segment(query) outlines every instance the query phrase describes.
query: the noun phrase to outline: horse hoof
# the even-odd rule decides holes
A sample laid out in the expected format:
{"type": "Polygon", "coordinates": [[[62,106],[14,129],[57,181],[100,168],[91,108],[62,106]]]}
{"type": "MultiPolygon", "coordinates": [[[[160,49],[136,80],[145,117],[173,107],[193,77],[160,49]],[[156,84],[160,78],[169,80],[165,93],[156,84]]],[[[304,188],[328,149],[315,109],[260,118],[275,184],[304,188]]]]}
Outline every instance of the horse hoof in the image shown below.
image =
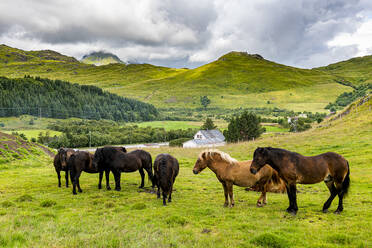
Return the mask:
{"type": "Polygon", "coordinates": [[[73,192],[73,195],[77,195],[77,193],[75,192],[73,192]]]}
{"type": "Polygon", "coordinates": [[[84,192],[80,189],[80,190],[77,191],[80,193],[84,192]]]}
{"type": "Polygon", "coordinates": [[[263,204],[259,203],[257,203],[257,207],[263,207],[263,204]]]}
{"type": "Polygon", "coordinates": [[[328,209],[323,209],[323,211],[322,209],[323,213],[328,213],[328,209]]]}
{"type": "Polygon", "coordinates": [[[111,188],[109,187],[105,188],[108,190],[111,190],[111,188]]]}
{"type": "Polygon", "coordinates": [[[119,188],[115,188],[116,191],[121,191],[121,189],[119,188]]]}
{"type": "Polygon", "coordinates": [[[100,186],[98,186],[98,189],[102,189],[102,187],[100,186]]]}
{"type": "Polygon", "coordinates": [[[337,210],[333,213],[336,214],[341,214],[342,210],[337,210]]]}
{"type": "Polygon", "coordinates": [[[226,203],[222,206],[224,207],[228,207],[228,204],[226,203]]]}

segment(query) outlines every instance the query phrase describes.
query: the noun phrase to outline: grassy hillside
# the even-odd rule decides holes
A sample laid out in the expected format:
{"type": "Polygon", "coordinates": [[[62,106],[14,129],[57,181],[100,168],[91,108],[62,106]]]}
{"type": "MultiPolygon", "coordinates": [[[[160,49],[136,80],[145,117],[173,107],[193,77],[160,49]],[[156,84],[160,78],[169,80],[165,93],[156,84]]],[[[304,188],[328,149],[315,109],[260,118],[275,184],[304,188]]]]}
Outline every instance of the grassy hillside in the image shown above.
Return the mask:
{"type": "Polygon", "coordinates": [[[14,162],[12,161],[17,161],[17,163],[23,163],[19,161],[35,160],[36,162],[38,156],[53,156],[53,153],[49,149],[35,143],[23,140],[22,138],[1,132],[0,133],[0,170],[11,168],[11,165],[9,168],[9,163],[14,162]]]}
{"type": "Polygon", "coordinates": [[[286,108],[297,111],[323,111],[328,102],[332,101],[342,92],[352,90],[348,87],[343,86],[335,82],[336,77],[320,70],[307,70],[286,66],[265,60],[258,56],[237,52],[232,52],[211,63],[195,69],[177,69],[155,66],[147,64],[112,64],[101,66],[97,66],[80,63],[76,61],[67,62],[67,58],[58,57],[54,60],[33,57],[29,60],[7,59],[9,54],[26,55],[35,53],[12,48],[5,46],[0,46],[0,75],[11,77],[21,77],[25,75],[38,76],[54,79],[60,79],[81,84],[95,85],[114,93],[152,103],[156,106],[165,108],[174,107],[185,107],[193,108],[200,107],[200,96],[207,95],[212,101],[210,106],[222,108],[251,107],[273,107],[266,104],[269,100],[275,107],[286,108]]]}
{"type": "Polygon", "coordinates": [[[318,69],[336,76],[340,77],[340,81],[349,82],[355,85],[363,84],[368,83],[372,83],[372,55],[368,56],[360,57],[353,58],[349,60],[344,61],[328,65],[328,66],[318,68],[318,69]]]}
{"type": "MultiPolygon", "coordinates": [[[[372,134],[372,99],[362,104],[356,102],[347,114],[332,120],[328,120],[304,133],[280,135],[255,141],[230,145],[220,148],[238,159],[251,159],[254,149],[258,146],[269,146],[286,148],[307,155],[313,155],[328,151],[333,151],[341,154],[349,161],[351,170],[351,189],[344,203],[344,212],[340,215],[321,213],[321,207],[330,194],[323,182],[315,185],[301,185],[297,196],[299,208],[298,215],[294,217],[284,212],[288,205],[288,200],[286,194],[268,194],[268,206],[259,209],[255,205],[259,193],[246,191],[242,188],[234,187],[236,206],[231,209],[222,207],[224,199],[222,187],[213,173],[207,169],[198,175],[193,175],[192,170],[200,149],[163,148],[149,150],[155,158],[158,153],[167,152],[177,157],[180,162],[180,173],[176,180],[172,203],[165,208],[154,194],[148,194],[150,183],[146,182],[146,190],[138,190],[140,178],[138,173],[127,173],[122,175],[122,192],[97,190],[97,175],[83,173],[79,181],[84,193],[73,196],[70,189],[58,188],[56,175],[50,158],[41,155],[38,161],[29,160],[21,163],[11,162],[8,170],[0,169],[0,245],[7,247],[88,247],[260,247],[372,247],[372,232],[370,227],[372,220],[371,206],[372,170],[371,164],[372,160],[371,146],[372,134]]],[[[330,209],[335,210],[337,206],[337,197],[330,209]]]]}

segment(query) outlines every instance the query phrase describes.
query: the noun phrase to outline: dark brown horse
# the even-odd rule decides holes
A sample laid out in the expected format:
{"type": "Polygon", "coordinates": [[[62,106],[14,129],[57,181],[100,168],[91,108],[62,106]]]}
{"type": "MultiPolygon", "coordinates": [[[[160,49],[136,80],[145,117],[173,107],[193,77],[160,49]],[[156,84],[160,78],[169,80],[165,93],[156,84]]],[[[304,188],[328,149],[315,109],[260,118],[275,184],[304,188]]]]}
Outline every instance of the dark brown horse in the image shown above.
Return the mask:
{"type": "Polygon", "coordinates": [[[71,155],[75,153],[76,152],[72,149],[66,148],[60,148],[54,158],[54,166],[57,174],[58,180],[58,187],[61,187],[61,178],[60,171],[65,171],[66,187],[68,187],[68,171],[67,162],[71,155]]]}
{"type": "Polygon", "coordinates": [[[133,172],[143,168],[141,160],[134,154],[127,153],[120,151],[114,147],[104,147],[102,148],[97,148],[93,160],[93,166],[97,168],[99,171],[108,170],[112,171],[114,175],[115,181],[115,190],[120,191],[121,189],[120,183],[121,173],[124,172],[133,172]]]}
{"type": "MultiPolygon", "coordinates": [[[[73,184],[73,194],[77,194],[76,191],[76,186],[81,194],[82,191],[80,187],[79,179],[81,174],[83,171],[89,173],[99,173],[97,172],[103,173],[103,171],[99,171],[97,167],[93,165],[93,156],[91,153],[84,151],[79,151],[71,155],[68,161],[68,166],[70,173],[71,180],[73,184]]],[[[101,184],[97,187],[101,188],[101,184]]]]}
{"type": "Polygon", "coordinates": [[[160,198],[160,188],[162,191],[163,201],[163,205],[166,206],[166,199],[169,194],[168,202],[171,202],[172,197],[173,185],[177,176],[179,172],[179,164],[177,159],[172,156],[168,154],[159,154],[156,158],[154,162],[154,181],[158,188],[157,193],[157,198],[160,198]]]}
{"type": "Polygon", "coordinates": [[[235,203],[233,193],[233,185],[244,187],[252,187],[256,190],[262,193],[257,202],[257,206],[260,207],[266,205],[267,201],[266,196],[266,192],[285,192],[285,187],[284,183],[279,177],[275,171],[270,166],[265,166],[257,175],[253,175],[250,170],[251,161],[238,161],[232,158],[226,153],[216,150],[207,150],[200,153],[193,169],[193,174],[198,174],[207,167],[215,173],[218,180],[220,181],[224,188],[225,200],[224,207],[228,206],[233,207],[235,203]],[[230,206],[229,203],[229,196],[230,198],[230,206]]]}
{"type": "Polygon", "coordinates": [[[286,184],[288,197],[290,204],[286,211],[294,215],[296,215],[298,208],[296,198],[296,184],[314,184],[323,181],[325,182],[331,194],[329,198],[325,203],[323,207],[323,212],[327,212],[334,198],[338,195],[339,199],[338,209],[334,213],[339,213],[343,211],[343,198],[348,191],[350,184],[350,171],[348,161],[338,154],[337,153],[329,152],[315,156],[306,157],[297,153],[277,148],[266,147],[264,148],[257,148],[254,153],[253,161],[251,165],[251,173],[256,174],[266,163],[278,172],[279,176],[283,179],[286,184]]]}
{"type": "Polygon", "coordinates": [[[152,169],[152,158],[150,153],[144,150],[142,150],[138,149],[140,150],[135,150],[128,153],[128,154],[132,154],[136,156],[140,159],[142,164],[142,168],[139,169],[139,172],[141,176],[141,181],[140,188],[143,188],[144,186],[144,176],[145,178],[144,170],[146,170],[149,179],[152,183],[152,188],[154,188],[153,174],[152,169]]]}

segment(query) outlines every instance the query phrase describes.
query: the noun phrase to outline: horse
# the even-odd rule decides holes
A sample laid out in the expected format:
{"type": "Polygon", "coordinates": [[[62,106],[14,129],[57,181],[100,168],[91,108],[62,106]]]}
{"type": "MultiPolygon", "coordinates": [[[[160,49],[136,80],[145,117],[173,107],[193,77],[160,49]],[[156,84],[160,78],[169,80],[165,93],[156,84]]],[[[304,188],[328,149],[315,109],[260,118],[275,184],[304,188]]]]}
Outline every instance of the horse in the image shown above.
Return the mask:
{"type": "Polygon", "coordinates": [[[131,152],[128,153],[136,155],[141,161],[142,163],[142,168],[139,169],[139,172],[141,176],[141,184],[139,188],[143,188],[144,186],[144,179],[145,175],[143,170],[146,170],[149,179],[152,183],[152,188],[154,188],[155,184],[154,186],[152,167],[152,158],[150,153],[146,151],[142,150],[135,150],[131,152]]]}
{"type": "Polygon", "coordinates": [[[267,192],[274,187],[276,192],[285,192],[285,185],[276,172],[268,166],[264,166],[260,173],[253,175],[250,170],[251,161],[238,161],[232,158],[229,154],[216,150],[207,150],[202,152],[201,152],[197,160],[193,169],[193,174],[198,174],[207,167],[215,173],[217,178],[221,183],[224,190],[225,200],[224,207],[233,207],[235,204],[233,193],[233,185],[244,187],[253,187],[258,191],[262,193],[257,202],[257,206],[261,207],[267,204],[266,192],[267,192]],[[230,198],[230,204],[229,201],[229,196],[230,198]]]}
{"type": "Polygon", "coordinates": [[[61,187],[61,178],[60,171],[65,171],[66,187],[68,187],[68,171],[67,162],[71,155],[75,153],[76,152],[72,149],[66,148],[60,148],[54,158],[54,166],[57,174],[58,180],[58,187],[61,187]]]}
{"type": "Polygon", "coordinates": [[[179,172],[179,164],[177,159],[172,156],[168,154],[159,154],[156,158],[154,162],[154,180],[157,186],[157,198],[160,198],[160,188],[162,191],[163,201],[163,205],[166,206],[166,199],[169,194],[168,202],[171,202],[171,198],[173,189],[173,185],[177,176],[179,172]]]}
{"type": "Polygon", "coordinates": [[[315,184],[324,181],[328,188],[331,194],[327,201],[323,204],[323,212],[326,213],[336,195],[338,195],[339,201],[338,207],[335,213],[338,214],[343,211],[343,197],[347,194],[350,184],[350,170],[348,161],[340,155],[333,152],[329,152],[314,156],[307,157],[297,153],[282,149],[277,148],[265,147],[263,148],[259,147],[254,151],[253,161],[250,169],[253,174],[258,173],[263,166],[267,164],[277,171],[279,175],[285,182],[290,205],[289,206],[286,211],[295,216],[298,210],[296,195],[296,184],[315,184]]]}
{"type": "Polygon", "coordinates": [[[121,189],[120,182],[121,172],[133,172],[142,169],[142,164],[141,160],[136,156],[138,155],[123,152],[114,147],[105,147],[101,148],[97,148],[93,158],[93,165],[98,168],[101,172],[103,170],[108,171],[108,170],[113,172],[115,180],[115,190],[120,191],[121,189]]]}
{"type": "Polygon", "coordinates": [[[79,192],[81,193],[82,191],[80,187],[79,179],[82,171],[89,173],[97,173],[99,172],[97,167],[93,165],[92,160],[93,162],[93,156],[91,153],[84,151],[79,151],[71,155],[68,161],[68,168],[70,172],[71,182],[72,180],[73,186],[73,194],[76,195],[76,185],[77,187],[79,192]]]}

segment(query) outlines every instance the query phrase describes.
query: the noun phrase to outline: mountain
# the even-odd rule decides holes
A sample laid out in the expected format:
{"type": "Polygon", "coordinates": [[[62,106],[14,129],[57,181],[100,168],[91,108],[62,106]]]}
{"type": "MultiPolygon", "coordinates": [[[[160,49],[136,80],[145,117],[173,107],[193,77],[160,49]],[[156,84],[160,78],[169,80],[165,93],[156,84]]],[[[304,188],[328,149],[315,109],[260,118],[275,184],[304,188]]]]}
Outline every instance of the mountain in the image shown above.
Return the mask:
{"type": "Polygon", "coordinates": [[[175,107],[184,108],[200,108],[200,96],[207,95],[211,100],[210,107],[215,107],[223,109],[246,107],[252,107],[285,108],[297,111],[325,111],[324,108],[329,102],[334,101],[339,94],[353,89],[336,82],[340,77],[321,69],[301,69],[280,64],[267,60],[258,55],[253,55],[242,52],[231,52],[210,63],[194,69],[177,69],[145,64],[121,64],[117,63],[99,66],[81,63],[75,60],[69,62],[60,58],[52,59],[38,58],[37,63],[32,60],[4,62],[6,55],[13,52],[22,53],[26,56],[30,56],[34,53],[13,48],[5,52],[8,48],[0,47],[0,75],[15,78],[27,75],[53,79],[59,79],[81,84],[94,85],[117,94],[154,104],[156,107],[165,108],[175,107]]]}
{"type": "Polygon", "coordinates": [[[357,85],[361,84],[372,83],[372,55],[368,55],[370,56],[358,57],[336,63],[324,67],[316,68],[318,69],[339,77],[341,82],[348,82],[357,85]]]}
{"type": "Polygon", "coordinates": [[[7,46],[3,44],[0,47],[0,64],[17,63],[39,63],[43,61],[55,61],[69,63],[78,63],[78,61],[73,57],[66,56],[59,53],[51,50],[31,51],[25,51],[7,46]]]}
{"type": "Polygon", "coordinates": [[[93,52],[87,55],[84,55],[80,61],[81,62],[87,64],[93,64],[98,66],[103,65],[118,63],[123,64],[125,63],[121,60],[115,55],[114,54],[101,51],[97,52],[93,52]]]}

